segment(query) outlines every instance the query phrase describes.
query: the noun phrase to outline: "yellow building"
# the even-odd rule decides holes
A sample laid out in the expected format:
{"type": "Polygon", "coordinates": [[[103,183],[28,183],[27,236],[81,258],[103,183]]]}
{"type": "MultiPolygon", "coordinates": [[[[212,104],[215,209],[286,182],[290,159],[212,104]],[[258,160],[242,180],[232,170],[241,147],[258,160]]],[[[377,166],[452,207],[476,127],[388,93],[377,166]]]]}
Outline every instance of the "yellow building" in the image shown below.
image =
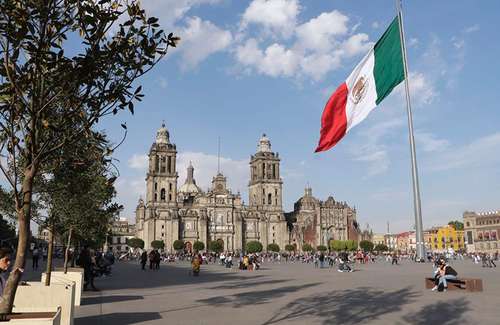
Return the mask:
{"type": "Polygon", "coordinates": [[[455,251],[461,250],[465,250],[464,235],[464,230],[455,230],[454,226],[447,225],[442,227],[436,227],[428,230],[426,236],[424,236],[426,244],[426,247],[432,251],[439,252],[446,251],[452,249],[455,251]]]}

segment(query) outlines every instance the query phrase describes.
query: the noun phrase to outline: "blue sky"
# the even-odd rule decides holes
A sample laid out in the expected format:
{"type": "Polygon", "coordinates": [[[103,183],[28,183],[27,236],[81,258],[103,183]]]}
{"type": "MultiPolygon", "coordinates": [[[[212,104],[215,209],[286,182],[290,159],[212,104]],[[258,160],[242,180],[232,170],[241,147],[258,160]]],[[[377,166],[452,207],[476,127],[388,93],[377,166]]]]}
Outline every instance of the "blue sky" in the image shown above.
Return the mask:
{"type": "MultiPolygon", "coordinates": [[[[100,125],[117,143],[121,137],[119,123],[126,121],[129,132],[126,142],[116,152],[121,175],[117,185],[119,202],[125,206],[124,216],[131,219],[139,196],[145,194],[145,156],[163,119],[179,152],[179,187],[184,182],[186,165],[192,159],[198,184],[205,190],[216,172],[217,138],[222,137],[222,170],[234,192],[239,190],[247,202],[248,162],[262,133],[266,133],[282,159],[285,210],[289,212],[309,182],[316,197],[325,200],[330,194],[337,200],[346,201],[358,209],[358,219],[364,228],[367,222],[377,232],[385,231],[388,220],[392,231],[404,231],[413,227],[413,213],[408,139],[402,89],[398,88],[364,121],[356,127],[332,150],[319,154],[313,153],[319,137],[320,118],[326,100],[383,32],[395,15],[395,1],[332,1],[276,0],[232,1],[228,0],[143,0],[146,9],[159,18],[165,29],[183,37],[179,47],[141,81],[146,97],[136,108],[135,116],[123,114],[100,125]]],[[[460,217],[465,210],[487,211],[500,209],[500,139],[498,106],[500,89],[498,82],[500,49],[498,39],[500,3],[496,1],[406,1],[404,10],[421,186],[424,226],[439,225],[460,217]]]]}

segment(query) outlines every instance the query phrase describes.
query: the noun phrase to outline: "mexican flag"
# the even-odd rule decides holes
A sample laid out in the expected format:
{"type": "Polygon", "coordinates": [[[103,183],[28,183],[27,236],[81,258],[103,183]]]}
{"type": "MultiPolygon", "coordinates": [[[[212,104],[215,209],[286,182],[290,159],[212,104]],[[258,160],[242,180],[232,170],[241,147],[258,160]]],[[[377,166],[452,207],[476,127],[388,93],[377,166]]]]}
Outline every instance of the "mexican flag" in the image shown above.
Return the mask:
{"type": "Polygon", "coordinates": [[[366,118],[369,113],[386,97],[390,94],[394,87],[404,80],[404,67],[402,53],[399,21],[397,16],[382,36],[351,73],[345,82],[341,84],[329,99],[324,109],[321,120],[320,140],[315,152],[326,151],[335,145],[356,125],[366,118]]]}

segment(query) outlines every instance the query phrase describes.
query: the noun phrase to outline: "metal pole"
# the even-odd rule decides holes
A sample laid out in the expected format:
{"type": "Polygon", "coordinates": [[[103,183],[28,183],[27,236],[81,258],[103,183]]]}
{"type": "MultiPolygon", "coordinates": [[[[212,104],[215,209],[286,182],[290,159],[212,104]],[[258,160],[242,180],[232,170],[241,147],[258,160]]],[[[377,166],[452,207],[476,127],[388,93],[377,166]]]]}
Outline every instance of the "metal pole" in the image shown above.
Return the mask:
{"type": "Polygon", "coordinates": [[[421,203],[419,185],[417,162],[413,126],[413,122],[409,88],[407,55],[404,30],[401,0],[396,0],[397,3],[398,19],[400,27],[400,37],[404,67],[404,71],[405,79],[404,77],[406,100],[409,134],[409,138],[411,154],[412,168],[413,193],[416,235],[416,242],[417,256],[419,261],[425,261],[425,251],[423,233],[423,229],[421,209],[421,203]]]}

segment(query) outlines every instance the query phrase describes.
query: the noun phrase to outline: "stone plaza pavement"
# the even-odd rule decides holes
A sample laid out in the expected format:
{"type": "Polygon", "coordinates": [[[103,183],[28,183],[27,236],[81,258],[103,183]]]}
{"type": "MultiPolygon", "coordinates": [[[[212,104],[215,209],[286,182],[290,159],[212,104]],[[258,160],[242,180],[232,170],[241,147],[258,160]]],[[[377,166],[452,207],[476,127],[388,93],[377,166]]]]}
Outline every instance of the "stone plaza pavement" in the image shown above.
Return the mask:
{"type": "Polygon", "coordinates": [[[387,324],[500,324],[500,269],[485,269],[468,261],[455,261],[454,265],[461,276],[483,278],[485,288],[483,293],[451,292],[439,293],[424,289],[424,277],[431,273],[431,265],[408,262],[395,266],[383,262],[358,266],[355,273],[339,273],[334,269],[315,269],[309,264],[265,264],[261,270],[253,272],[225,269],[218,265],[203,266],[200,277],[190,277],[188,264],[162,264],[160,271],[141,271],[138,264],[130,262],[119,262],[115,264],[112,277],[97,279],[96,284],[102,291],[96,292],[85,292],[81,307],[76,310],[75,325],[174,324],[387,324]]]}

